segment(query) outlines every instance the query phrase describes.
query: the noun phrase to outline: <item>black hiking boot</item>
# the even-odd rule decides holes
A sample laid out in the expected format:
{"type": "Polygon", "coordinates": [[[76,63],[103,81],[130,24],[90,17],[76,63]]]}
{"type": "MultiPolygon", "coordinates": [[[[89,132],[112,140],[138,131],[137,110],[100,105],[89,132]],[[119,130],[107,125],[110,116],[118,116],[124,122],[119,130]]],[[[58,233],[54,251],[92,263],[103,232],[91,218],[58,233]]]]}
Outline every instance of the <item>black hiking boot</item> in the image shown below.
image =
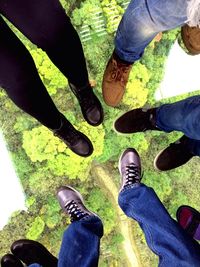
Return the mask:
{"type": "Polygon", "coordinates": [[[94,93],[92,88],[90,84],[88,84],[84,87],[80,88],[78,88],[74,85],[70,83],[69,84],[69,85],[72,91],[77,98],[79,102],[84,119],[91,125],[93,126],[97,126],[101,124],[103,120],[103,110],[100,102],[94,93]]]}
{"type": "Polygon", "coordinates": [[[60,205],[64,212],[68,214],[70,217],[71,222],[80,220],[81,219],[88,216],[98,216],[89,210],[84,206],[84,202],[82,197],[80,193],[73,188],[68,186],[63,186],[59,188],[57,192],[57,197],[60,205]]]}
{"type": "Polygon", "coordinates": [[[138,185],[140,185],[141,177],[141,165],[140,158],[136,150],[132,148],[127,148],[122,154],[119,160],[119,170],[121,177],[121,185],[120,192],[126,189],[131,187],[133,184],[138,185]]]}
{"type": "Polygon", "coordinates": [[[3,256],[1,260],[1,267],[23,267],[23,265],[18,258],[17,259],[14,255],[10,254],[7,254],[3,256]]]}
{"type": "Polygon", "coordinates": [[[87,136],[86,136],[82,133],[76,130],[68,120],[61,114],[61,125],[59,129],[56,129],[52,130],[55,136],[56,136],[62,140],[73,152],[80,156],[86,157],[91,155],[93,151],[93,147],[91,142],[88,138],[87,136]]]}
{"type": "Polygon", "coordinates": [[[189,152],[185,144],[188,138],[184,135],[179,139],[173,143],[172,143],[166,148],[161,151],[156,157],[154,161],[154,168],[160,171],[165,171],[173,169],[183,165],[184,164],[190,160],[194,155],[189,152]]]}
{"type": "Polygon", "coordinates": [[[58,262],[57,258],[52,255],[43,245],[38,242],[31,240],[26,239],[22,239],[14,242],[11,247],[11,251],[14,255],[28,266],[34,263],[37,263],[43,266],[48,267],[57,267],[58,262]]]}
{"type": "Polygon", "coordinates": [[[160,129],[156,127],[156,108],[149,109],[145,110],[141,108],[139,108],[130,111],[124,114],[115,121],[114,126],[115,130],[121,133],[131,133],[142,132],[148,130],[158,130],[160,129]]]}

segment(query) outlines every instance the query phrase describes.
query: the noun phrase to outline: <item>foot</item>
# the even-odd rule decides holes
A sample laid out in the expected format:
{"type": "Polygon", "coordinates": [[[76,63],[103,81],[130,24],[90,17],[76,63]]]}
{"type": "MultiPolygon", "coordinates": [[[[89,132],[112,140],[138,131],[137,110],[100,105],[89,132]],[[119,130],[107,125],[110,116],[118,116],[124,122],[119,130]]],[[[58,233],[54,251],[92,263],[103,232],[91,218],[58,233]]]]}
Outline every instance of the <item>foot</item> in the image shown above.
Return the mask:
{"type": "Polygon", "coordinates": [[[61,139],[73,152],[80,156],[86,157],[91,155],[93,151],[93,147],[91,142],[88,138],[87,136],[86,136],[82,133],[76,130],[68,120],[61,114],[61,125],[59,129],[54,129],[53,131],[54,135],[61,139]]]}
{"type": "Polygon", "coordinates": [[[191,27],[187,25],[183,25],[181,29],[181,34],[183,42],[185,46],[191,55],[195,55],[200,54],[200,28],[198,27],[191,27]]]}
{"type": "Polygon", "coordinates": [[[1,260],[1,267],[23,267],[23,265],[18,258],[17,259],[14,255],[10,254],[7,254],[3,256],[1,260]]]}
{"type": "Polygon", "coordinates": [[[48,267],[56,267],[58,263],[58,262],[57,258],[52,255],[43,245],[38,242],[30,240],[24,239],[21,240],[18,240],[13,243],[11,247],[11,251],[14,255],[16,257],[22,261],[28,266],[34,263],[37,263],[43,266],[48,267]]]}
{"type": "Polygon", "coordinates": [[[121,177],[121,185],[120,192],[126,189],[131,187],[133,185],[140,185],[141,177],[141,165],[140,158],[136,150],[132,148],[127,148],[122,154],[119,160],[119,170],[121,177]]]}
{"type": "Polygon", "coordinates": [[[185,136],[183,136],[175,142],[170,144],[170,145],[159,153],[156,157],[154,161],[154,168],[160,171],[165,171],[173,169],[183,165],[184,164],[190,160],[194,155],[189,152],[185,144],[188,138],[185,136]]]}
{"type": "Polygon", "coordinates": [[[197,240],[200,240],[200,213],[196,210],[193,208],[189,206],[180,206],[178,209],[176,214],[177,220],[180,226],[193,238],[197,240]]]}
{"type": "Polygon", "coordinates": [[[106,104],[113,107],[117,106],[120,102],[124,94],[125,90],[128,81],[130,70],[131,72],[132,65],[121,61],[115,53],[114,52],[109,60],[104,73],[102,85],[103,95],[104,100],[106,104]]]}
{"type": "Polygon", "coordinates": [[[123,133],[131,133],[142,132],[148,130],[158,130],[160,129],[156,127],[156,108],[149,109],[145,110],[141,108],[139,108],[130,111],[124,114],[115,121],[114,126],[114,127],[118,132],[123,133]]]}
{"type": "Polygon", "coordinates": [[[58,189],[57,196],[59,203],[64,212],[68,214],[70,217],[71,222],[80,220],[81,219],[88,216],[98,216],[92,212],[85,207],[84,204],[83,199],[80,193],[73,188],[68,186],[63,186],[58,189]]]}
{"type": "Polygon", "coordinates": [[[103,110],[100,102],[94,93],[90,84],[87,85],[87,86],[80,88],[78,88],[74,85],[70,83],[69,84],[69,85],[72,91],[77,98],[79,102],[82,112],[84,118],[89,124],[93,126],[97,126],[101,124],[103,120],[103,110]]]}

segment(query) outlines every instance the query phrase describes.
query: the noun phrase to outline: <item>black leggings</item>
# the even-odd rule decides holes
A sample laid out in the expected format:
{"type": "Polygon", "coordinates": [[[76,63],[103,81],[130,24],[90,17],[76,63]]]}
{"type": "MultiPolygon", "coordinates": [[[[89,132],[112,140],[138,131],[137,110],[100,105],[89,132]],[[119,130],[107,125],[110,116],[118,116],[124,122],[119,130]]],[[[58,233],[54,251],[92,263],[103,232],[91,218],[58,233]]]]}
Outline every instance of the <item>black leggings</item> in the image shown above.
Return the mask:
{"type": "Polygon", "coordinates": [[[33,60],[29,52],[21,42],[7,25],[1,16],[2,15],[15,25],[24,35],[40,48],[44,50],[51,60],[68,79],[72,83],[77,86],[85,86],[88,82],[88,75],[84,56],[80,40],[67,15],[58,0],[0,0],[0,86],[5,89],[8,95],[17,106],[29,114],[34,117],[44,125],[53,129],[60,127],[60,114],[49,95],[40,78],[33,60]]]}

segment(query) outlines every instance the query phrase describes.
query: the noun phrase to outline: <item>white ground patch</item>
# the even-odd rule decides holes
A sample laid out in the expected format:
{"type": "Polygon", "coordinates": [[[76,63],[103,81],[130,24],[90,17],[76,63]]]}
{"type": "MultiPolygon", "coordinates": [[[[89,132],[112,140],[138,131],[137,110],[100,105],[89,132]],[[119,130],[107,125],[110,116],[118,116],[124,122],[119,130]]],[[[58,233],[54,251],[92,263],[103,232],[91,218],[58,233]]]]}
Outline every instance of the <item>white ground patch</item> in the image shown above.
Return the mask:
{"type": "Polygon", "coordinates": [[[25,196],[20,182],[16,174],[13,166],[11,160],[10,156],[7,150],[5,142],[1,133],[0,131],[0,231],[6,223],[7,223],[9,218],[12,213],[13,212],[19,210],[26,210],[25,203],[25,196]]]}
{"type": "Polygon", "coordinates": [[[165,74],[163,80],[160,85],[155,94],[155,99],[157,100],[183,94],[189,92],[200,90],[200,55],[194,56],[189,55],[182,50],[176,41],[172,47],[169,54],[166,64],[165,69],[165,74]]]}

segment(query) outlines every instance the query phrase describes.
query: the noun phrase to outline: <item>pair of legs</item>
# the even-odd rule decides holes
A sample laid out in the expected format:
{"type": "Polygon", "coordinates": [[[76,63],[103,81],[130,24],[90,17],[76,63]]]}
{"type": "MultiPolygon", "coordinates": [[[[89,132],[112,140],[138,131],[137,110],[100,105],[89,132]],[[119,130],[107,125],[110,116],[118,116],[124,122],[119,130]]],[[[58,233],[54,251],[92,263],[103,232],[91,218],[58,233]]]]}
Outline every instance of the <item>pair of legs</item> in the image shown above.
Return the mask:
{"type": "MultiPolygon", "coordinates": [[[[85,60],[82,47],[78,35],[61,5],[58,0],[30,1],[1,0],[0,6],[0,86],[4,88],[8,95],[17,106],[35,118],[47,127],[53,130],[57,130],[61,128],[63,123],[66,123],[50,97],[39,76],[33,60],[29,52],[4,21],[3,16],[11,22],[32,42],[45,51],[51,60],[65,76],[68,80],[72,90],[77,97],[81,106],[84,118],[92,125],[96,126],[102,122],[103,116],[101,104],[93,93],[89,83],[85,60]]],[[[85,142],[85,146],[88,146],[88,155],[92,152],[90,141],[85,139],[83,135],[78,138],[85,142]]],[[[65,142],[70,146],[71,135],[65,142]]],[[[62,137],[67,134],[58,132],[62,137]]],[[[73,152],[80,154],[80,151],[73,152]]]]}
{"type": "Polygon", "coordinates": [[[186,46],[191,46],[191,40],[195,41],[195,46],[199,49],[192,54],[200,53],[199,45],[200,43],[200,31],[198,27],[197,29],[199,32],[198,38],[194,36],[198,35],[196,31],[191,33],[188,29],[185,31],[185,23],[190,22],[191,18],[188,17],[189,1],[185,0],[171,0],[167,1],[163,0],[132,0],[129,5],[121,21],[116,34],[114,52],[108,63],[104,74],[103,83],[103,95],[105,103],[111,106],[115,106],[119,104],[123,96],[131,68],[133,63],[141,58],[145,49],[158,33],[182,26],[184,25],[182,33],[184,43],[189,44],[186,46]]]}
{"type": "Polygon", "coordinates": [[[185,135],[160,153],[158,155],[155,159],[154,164],[155,168],[162,171],[172,169],[180,166],[184,164],[194,156],[200,156],[200,127],[199,123],[200,111],[200,96],[197,95],[171,104],[164,104],[159,107],[147,110],[139,109],[135,109],[130,111],[126,113],[116,120],[115,124],[115,128],[118,132],[125,133],[132,133],[144,131],[149,130],[161,130],[165,132],[180,131],[185,135]]]}
{"type": "MultiPolygon", "coordinates": [[[[200,263],[200,246],[192,237],[200,238],[200,214],[196,211],[188,207],[183,207],[179,209],[178,218],[185,230],[174,220],[170,216],[160,201],[153,189],[141,184],[141,165],[138,153],[133,149],[127,149],[120,158],[119,169],[121,176],[121,187],[118,200],[121,208],[127,216],[137,221],[140,225],[145,235],[147,243],[151,250],[159,256],[159,266],[186,267],[198,267],[200,263]],[[188,231],[189,227],[193,231],[188,231]]],[[[72,222],[64,234],[57,266],[61,267],[70,266],[93,267],[98,266],[100,240],[103,234],[103,225],[100,218],[85,207],[80,193],[70,187],[61,187],[58,191],[58,199],[62,208],[70,217],[72,222]]],[[[52,263],[54,259],[52,255],[47,256],[47,250],[39,244],[32,241],[15,241],[10,250],[20,259],[27,263],[27,260],[25,251],[29,250],[36,251],[32,248],[38,247],[38,253],[39,257],[32,255],[31,267],[52,267],[56,266],[57,262],[52,263]],[[19,248],[21,243],[22,246],[24,242],[24,248],[19,248]],[[44,260],[50,259],[46,264],[44,260]],[[48,265],[51,259],[52,265],[48,265]],[[46,257],[42,257],[42,252],[46,257]]],[[[5,263],[5,256],[2,260],[2,267],[8,267],[5,263]]]]}
{"type": "MultiPolygon", "coordinates": [[[[140,225],[145,235],[148,246],[153,252],[159,256],[159,266],[186,267],[198,267],[200,263],[200,247],[198,243],[184,231],[176,221],[171,218],[169,214],[160,201],[153,189],[148,187],[143,184],[138,185],[138,182],[137,185],[133,184],[120,192],[118,201],[121,208],[127,216],[137,221],[140,225]]],[[[91,216],[86,219],[82,219],[71,224],[64,234],[63,240],[59,256],[58,265],[59,267],[70,266],[93,267],[98,267],[99,249],[100,239],[102,235],[102,223],[100,218],[91,216]]]]}

